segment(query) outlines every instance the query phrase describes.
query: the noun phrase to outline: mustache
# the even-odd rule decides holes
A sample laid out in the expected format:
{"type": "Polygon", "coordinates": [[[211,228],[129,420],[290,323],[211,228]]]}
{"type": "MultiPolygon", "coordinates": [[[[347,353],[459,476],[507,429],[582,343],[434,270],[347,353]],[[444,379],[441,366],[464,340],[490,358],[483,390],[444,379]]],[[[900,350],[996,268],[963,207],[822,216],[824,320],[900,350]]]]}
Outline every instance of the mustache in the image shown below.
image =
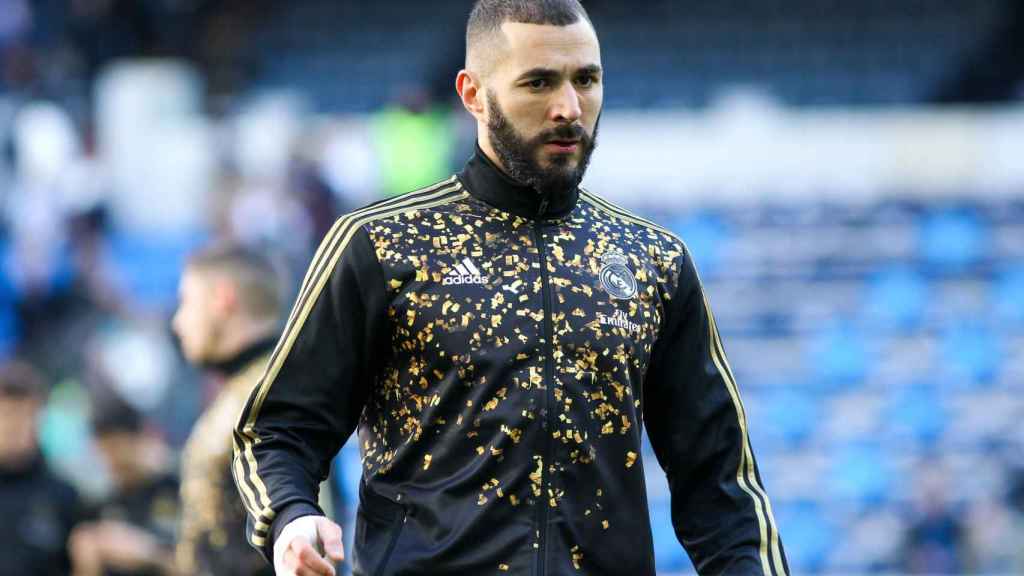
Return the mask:
{"type": "Polygon", "coordinates": [[[568,140],[588,142],[589,138],[583,126],[578,124],[571,125],[562,125],[550,130],[543,131],[538,135],[537,140],[546,143],[554,141],[564,141],[568,140]]]}

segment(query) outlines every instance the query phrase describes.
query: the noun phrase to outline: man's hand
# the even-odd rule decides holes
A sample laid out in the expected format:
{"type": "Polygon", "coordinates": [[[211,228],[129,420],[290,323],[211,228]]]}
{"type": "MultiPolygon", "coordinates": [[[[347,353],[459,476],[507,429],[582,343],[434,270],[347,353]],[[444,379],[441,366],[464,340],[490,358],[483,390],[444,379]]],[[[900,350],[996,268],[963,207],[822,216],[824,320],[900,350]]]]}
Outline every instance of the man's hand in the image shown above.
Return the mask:
{"type": "Polygon", "coordinates": [[[68,543],[69,554],[71,559],[73,576],[103,576],[103,564],[100,552],[96,543],[95,523],[79,524],[71,533],[68,543]]]}
{"type": "Polygon", "coordinates": [[[160,557],[168,555],[162,549],[155,537],[141,529],[126,523],[115,521],[103,521],[97,525],[97,545],[102,554],[105,566],[112,568],[129,571],[139,570],[159,563],[160,557]]]}
{"type": "Polygon", "coordinates": [[[73,563],[75,576],[99,576],[109,569],[134,572],[157,567],[162,573],[171,574],[173,569],[173,561],[170,550],[166,550],[152,535],[141,529],[120,521],[105,520],[78,526],[73,532],[69,541],[69,548],[73,563]]]}
{"type": "Polygon", "coordinates": [[[303,516],[288,523],[281,532],[274,546],[274,569],[277,576],[336,576],[333,564],[342,561],[344,557],[341,527],[323,516],[303,516]],[[322,549],[326,554],[326,558],[320,553],[322,549]]]}

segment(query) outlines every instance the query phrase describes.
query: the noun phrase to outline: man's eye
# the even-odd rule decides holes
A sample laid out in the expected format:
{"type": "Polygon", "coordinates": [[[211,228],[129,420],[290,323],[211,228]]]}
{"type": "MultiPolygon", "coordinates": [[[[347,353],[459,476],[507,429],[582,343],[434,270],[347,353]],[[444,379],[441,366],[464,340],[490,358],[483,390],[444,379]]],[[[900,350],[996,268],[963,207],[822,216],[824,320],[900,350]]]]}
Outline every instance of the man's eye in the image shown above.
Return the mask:
{"type": "Polygon", "coordinates": [[[541,89],[547,86],[549,82],[545,79],[539,78],[530,81],[528,85],[530,88],[537,89],[541,89]]]}
{"type": "Polygon", "coordinates": [[[592,76],[582,76],[577,79],[577,83],[582,86],[588,87],[596,83],[596,79],[592,76]]]}

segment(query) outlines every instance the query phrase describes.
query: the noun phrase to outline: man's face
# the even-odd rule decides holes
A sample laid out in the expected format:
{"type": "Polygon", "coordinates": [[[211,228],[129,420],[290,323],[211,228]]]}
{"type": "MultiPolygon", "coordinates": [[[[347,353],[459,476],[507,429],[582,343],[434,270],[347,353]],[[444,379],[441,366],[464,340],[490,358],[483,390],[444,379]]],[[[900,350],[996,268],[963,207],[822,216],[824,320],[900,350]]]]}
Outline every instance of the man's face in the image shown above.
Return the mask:
{"type": "Polygon", "coordinates": [[[0,462],[19,460],[33,453],[37,446],[37,420],[41,402],[37,397],[25,395],[11,395],[0,393],[0,462]]]}
{"type": "Polygon", "coordinates": [[[602,71],[598,41],[590,24],[583,20],[569,26],[505,23],[502,28],[508,46],[487,83],[486,98],[488,135],[494,149],[503,166],[514,179],[544,191],[571,188],[582,179],[596,142],[596,134],[603,101],[602,71]]]}
{"type": "Polygon", "coordinates": [[[196,365],[203,365],[215,360],[217,342],[220,336],[219,326],[221,320],[218,316],[216,307],[213,280],[210,275],[186,268],[179,285],[179,304],[172,320],[172,328],[180,340],[183,353],[187,360],[196,365]]]}
{"type": "Polygon", "coordinates": [[[115,481],[121,485],[127,484],[134,474],[135,470],[139,467],[138,462],[140,460],[138,434],[125,431],[100,433],[96,438],[96,445],[105,459],[110,472],[115,481]]]}

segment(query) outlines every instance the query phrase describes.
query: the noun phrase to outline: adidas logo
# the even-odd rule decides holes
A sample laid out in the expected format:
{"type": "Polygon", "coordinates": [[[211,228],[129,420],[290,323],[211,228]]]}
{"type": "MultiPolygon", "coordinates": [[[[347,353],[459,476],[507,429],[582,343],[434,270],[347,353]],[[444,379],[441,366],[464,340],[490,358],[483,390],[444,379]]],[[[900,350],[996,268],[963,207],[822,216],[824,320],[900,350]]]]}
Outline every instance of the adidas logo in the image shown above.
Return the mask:
{"type": "Polygon", "coordinates": [[[489,280],[487,276],[483,275],[479,269],[474,265],[470,258],[466,257],[450,271],[446,275],[443,279],[443,285],[486,284],[489,280]]]}

